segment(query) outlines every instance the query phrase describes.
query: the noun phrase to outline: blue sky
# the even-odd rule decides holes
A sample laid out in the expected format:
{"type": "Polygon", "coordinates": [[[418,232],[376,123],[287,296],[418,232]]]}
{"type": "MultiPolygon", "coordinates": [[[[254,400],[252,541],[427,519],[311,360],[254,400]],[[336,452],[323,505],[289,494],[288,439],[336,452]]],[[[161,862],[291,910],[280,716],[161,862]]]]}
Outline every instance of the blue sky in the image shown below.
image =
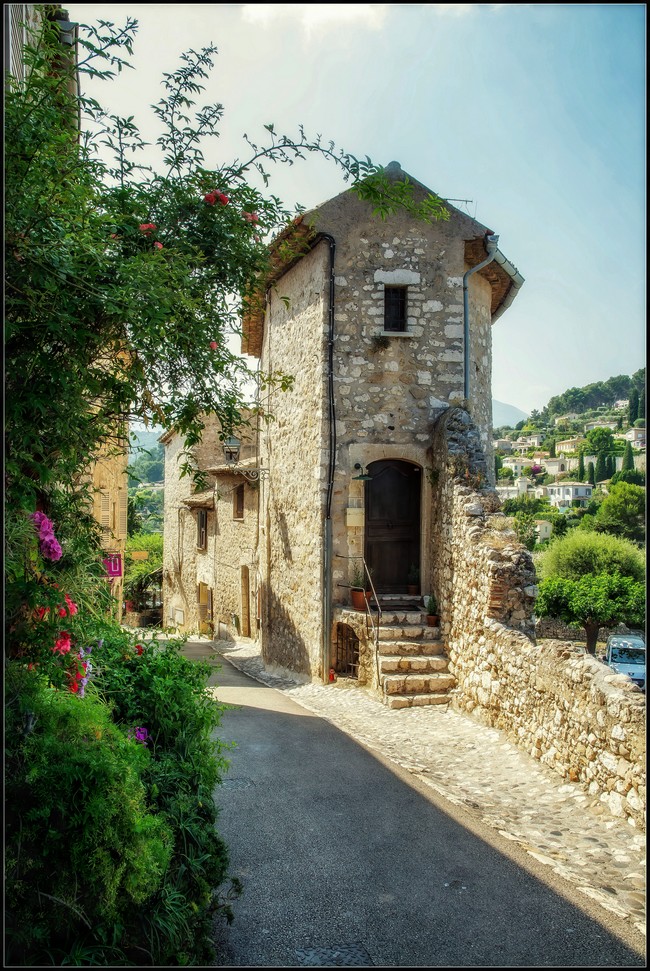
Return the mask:
{"type": "MultiPolygon", "coordinates": [[[[242,134],[262,138],[262,125],[273,121],[277,130],[294,135],[299,124],[352,153],[384,165],[395,159],[414,177],[445,198],[471,201],[455,204],[498,233],[502,251],[527,281],[512,306],[493,326],[493,397],[527,411],[543,407],[554,394],[645,367],[646,193],[645,117],[646,9],[644,4],[316,4],[100,5],[67,4],[72,19],[83,22],[139,20],[133,71],[99,89],[102,101],[119,114],[134,115],[144,134],[154,134],[147,106],[160,98],[160,74],[176,68],[180,52],[214,43],[220,51],[202,101],[224,103],[222,134],[205,163],[209,165],[247,156],[242,134]]],[[[272,191],[289,204],[316,205],[346,188],[338,170],[312,157],[299,166],[273,169],[272,191]]]]}

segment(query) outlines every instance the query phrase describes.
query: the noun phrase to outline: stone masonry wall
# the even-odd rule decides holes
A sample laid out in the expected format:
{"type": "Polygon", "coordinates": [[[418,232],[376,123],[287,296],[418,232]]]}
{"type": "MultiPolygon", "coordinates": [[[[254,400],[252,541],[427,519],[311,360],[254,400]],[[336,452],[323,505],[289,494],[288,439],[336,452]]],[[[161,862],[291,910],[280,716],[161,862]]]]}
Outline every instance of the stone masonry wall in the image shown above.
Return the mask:
{"type": "Polygon", "coordinates": [[[292,390],[271,392],[268,404],[273,419],[261,433],[262,451],[270,471],[260,527],[260,564],[262,579],[262,653],[265,661],[315,677],[321,676],[322,626],[322,597],[323,521],[327,460],[324,414],[327,405],[325,382],[326,303],[329,283],[328,246],[320,245],[285,274],[268,297],[262,364],[266,372],[279,368],[295,378],[292,390]],[[281,298],[289,298],[288,308],[281,298]]]}
{"type": "MultiPolygon", "coordinates": [[[[364,553],[365,515],[363,482],[355,480],[357,464],[365,468],[373,461],[392,458],[410,462],[424,470],[429,463],[428,450],[434,421],[452,404],[462,401],[464,393],[463,276],[465,269],[465,240],[481,234],[482,227],[454,209],[449,220],[426,224],[401,211],[383,221],[372,215],[372,207],[349,192],[323,205],[311,217],[316,229],[329,234],[336,239],[333,380],[337,444],[332,508],[333,602],[348,603],[349,563],[364,553]],[[384,303],[386,286],[407,287],[407,331],[384,332],[384,303]]],[[[481,430],[481,445],[486,451],[491,417],[490,371],[491,367],[491,286],[478,272],[471,277],[469,290],[472,411],[481,430]]],[[[419,564],[423,592],[429,588],[428,562],[424,556],[419,564]]],[[[422,551],[430,547],[429,518],[422,516],[422,551]]],[[[422,497],[424,510],[430,509],[430,484],[424,480],[422,497]]]]}
{"type": "MultiPolygon", "coordinates": [[[[199,631],[200,614],[197,596],[197,584],[203,584],[212,591],[214,629],[221,623],[233,629],[242,629],[246,618],[250,618],[250,634],[255,637],[257,631],[256,612],[257,563],[256,554],[259,486],[250,484],[240,475],[227,473],[208,476],[208,492],[212,491],[212,505],[207,511],[207,550],[197,550],[197,511],[182,502],[195,491],[190,477],[180,477],[179,465],[183,461],[181,436],[169,435],[164,437],[166,450],[165,467],[165,501],[163,579],[163,623],[184,632],[199,631]],[[234,491],[244,485],[244,518],[235,518],[234,491]]],[[[223,451],[216,419],[207,422],[201,442],[194,451],[194,464],[204,469],[223,464],[223,451]]],[[[254,451],[251,433],[237,432],[242,439],[242,459],[251,458],[254,451]]]]}
{"type": "Polygon", "coordinates": [[[453,706],[504,732],[516,744],[566,779],[579,782],[593,795],[600,795],[610,812],[644,827],[645,801],[645,696],[623,676],[616,675],[590,656],[577,653],[569,644],[558,642],[538,646],[534,639],[533,609],[537,588],[531,556],[517,541],[499,510],[500,503],[493,490],[484,488],[484,471],[476,432],[467,413],[456,408],[444,416],[436,427],[433,444],[434,470],[437,481],[433,531],[434,583],[452,670],[458,681],[453,706]]]}

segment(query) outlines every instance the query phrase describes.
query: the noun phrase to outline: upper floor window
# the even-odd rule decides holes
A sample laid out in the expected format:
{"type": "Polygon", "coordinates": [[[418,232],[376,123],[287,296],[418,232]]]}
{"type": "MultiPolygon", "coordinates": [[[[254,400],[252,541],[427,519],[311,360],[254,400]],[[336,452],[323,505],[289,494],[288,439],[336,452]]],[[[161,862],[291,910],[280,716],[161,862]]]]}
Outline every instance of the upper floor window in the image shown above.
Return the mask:
{"type": "Polygon", "coordinates": [[[385,286],[384,293],[384,331],[405,332],[407,328],[407,287],[399,287],[385,286]]]}
{"type": "Polygon", "coordinates": [[[197,549],[202,550],[207,550],[207,510],[199,508],[197,511],[197,549]]]}
{"type": "Polygon", "coordinates": [[[239,520],[243,520],[244,516],[244,484],[242,484],[234,490],[233,497],[233,518],[239,520]]]}

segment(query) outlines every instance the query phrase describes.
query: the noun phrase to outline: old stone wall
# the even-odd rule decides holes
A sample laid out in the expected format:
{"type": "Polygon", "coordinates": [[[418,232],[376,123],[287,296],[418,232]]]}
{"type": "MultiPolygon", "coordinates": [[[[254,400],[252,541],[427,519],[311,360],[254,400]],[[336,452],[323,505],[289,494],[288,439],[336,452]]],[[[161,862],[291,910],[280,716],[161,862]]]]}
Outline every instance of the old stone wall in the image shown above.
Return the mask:
{"type": "MultiPolygon", "coordinates": [[[[240,475],[226,471],[208,476],[205,505],[191,508],[185,502],[195,491],[191,477],[180,477],[180,466],[184,460],[181,436],[170,434],[165,437],[165,501],[163,579],[163,623],[184,632],[197,632],[208,622],[217,630],[219,623],[253,636],[257,633],[256,604],[257,574],[255,549],[257,541],[258,503],[258,485],[249,483],[240,475]],[[197,547],[197,508],[207,509],[207,545],[205,550],[197,547]],[[243,517],[235,501],[235,491],[243,486],[243,517]],[[208,616],[207,590],[212,594],[212,618],[208,616]],[[203,603],[199,603],[199,585],[203,585],[201,596],[203,603]]],[[[193,464],[203,469],[223,464],[223,451],[219,436],[220,430],[217,421],[211,420],[207,425],[201,442],[194,452],[193,464]]],[[[244,448],[245,459],[255,446],[249,443],[244,448]]]]}
{"type": "MultiPolygon", "coordinates": [[[[450,220],[426,224],[401,211],[385,222],[372,216],[371,206],[348,193],[327,203],[313,214],[315,228],[336,239],[333,338],[333,393],[337,444],[332,508],[333,600],[341,605],[348,600],[349,560],[364,555],[364,484],[356,479],[360,468],[380,459],[400,459],[426,469],[432,426],[447,408],[464,397],[463,275],[466,270],[464,240],[481,234],[482,227],[453,209],[450,220]],[[408,325],[404,332],[384,332],[384,298],[387,285],[407,288],[408,325]]],[[[489,448],[487,431],[491,421],[490,369],[491,365],[491,286],[478,272],[471,277],[469,292],[471,327],[470,351],[473,405],[484,451],[489,448]]],[[[422,551],[430,546],[429,517],[422,517],[422,551]]],[[[429,588],[428,561],[423,557],[419,565],[424,592],[429,588]]],[[[423,481],[423,509],[430,509],[430,483],[423,481]]]]}
{"type": "Polygon", "coordinates": [[[645,809],[645,697],[623,676],[615,675],[600,662],[573,649],[568,643],[535,644],[533,613],[537,582],[530,554],[517,541],[499,510],[499,502],[493,490],[484,488],[484,470],[478,445],[479,437],[468,414],[458,408],[444,415],[436,428],[432,448],[437,485],[433,526],[434,581],[451,668],[458,681],[453,706],[504,732],[525,751],[568,780],[582,783],[591,794],[599,795],[613,814],[631,819],[636,825],[643,826],[645,809]]]}
{"type": "Polygon", "coordinates": [[[261,450],[270,472],[260,525],[261,610],[262,654],[266,661],[315,677],[321,677],[323,613],[323,515],[328,454],[326,447],[326,307],[329,291],[329,249],[324,243],[307,255],[280,279],[268,299],[262,362],[264,372],[279,368],[295,378],[291,391],[272,391],[267,402],[273,419],[261,432],[261,450]],[[281,298],[289,298],[289,307],[281,298]]]}

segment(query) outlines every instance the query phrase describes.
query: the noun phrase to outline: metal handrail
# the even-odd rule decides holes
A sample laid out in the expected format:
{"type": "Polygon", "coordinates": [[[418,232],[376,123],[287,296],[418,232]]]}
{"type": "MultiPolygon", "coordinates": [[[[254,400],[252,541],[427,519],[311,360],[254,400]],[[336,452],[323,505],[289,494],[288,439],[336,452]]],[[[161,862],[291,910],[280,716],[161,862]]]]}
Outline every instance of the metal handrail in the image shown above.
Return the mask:
{"type": "Polygon", "coordinates": [[[375,627],[374,620],[370,609],[368,599],[364,600],[367,624],[369,619],[373,634],[373,638],[375,649],[375,663],[378,687],[380,682],[378,654],[379,646],[379,630],[381,622],[382,611],[376,591],[373,584],[371,574],[364,557],[362,555],[346,556],[342,554],[335,554],[338,558],[353,559],[362,559],[364,574],[367,576],[371,592],[375,602],[377,610],[377,626],[375,627]]]}

